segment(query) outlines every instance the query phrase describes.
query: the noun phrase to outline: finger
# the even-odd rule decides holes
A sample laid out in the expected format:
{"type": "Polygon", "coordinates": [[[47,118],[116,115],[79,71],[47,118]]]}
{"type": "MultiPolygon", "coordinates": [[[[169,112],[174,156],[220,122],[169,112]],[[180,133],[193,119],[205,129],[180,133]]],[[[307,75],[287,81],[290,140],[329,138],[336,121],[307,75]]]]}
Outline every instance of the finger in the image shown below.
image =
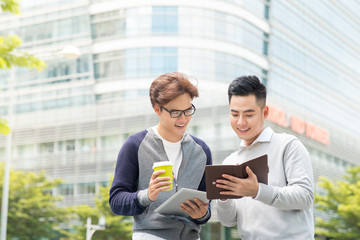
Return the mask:
{"type": "Polygon", "coordinates": [[[158,189],[162,187],[171,187],[169,186],[173,183],[169,181],[160,181],[162,182],[155,183],[154,186],[157,190],[158,189]]]}
{"type": "Polygon", "coordinates": [[[234,182],[228,180],[222,179],[218,179],[217,178],[216,183],[227,185],[229,185],[234,182]]]}
{"type": "Polygon", "coordinates": [[[201,207],[207,204],[203,202],[197,198],[194,198],[194,200],[199,207],[201,207]]]}
{"type": "Polygon", "coordinates": [[[238,195],[236,193],[230,190],[226,191],[221,191],[220,194],[223,195],[238,195]]]}
{"type": "Polygon", "coordinates": [[[159,171],[154,171],[151,177],[151,180],[155,180],[153,179],[157,178],[158,175],[165,173],[165,170],[157,170],[159,171]]]}
{"type": "Polygon", "coordinates": [[[232,182],[236,182],[238,178],[231,175],[226,174],[222,174],[222,177],[226,179],[231,181],[232,182]]]}
{"type": "Polygon", "coordinates": [[[235,184],[239,183],[239,178],[238,178],[228,175],[232,180],[221,179],[217,179],[216,182],[218,184],[220,184],[228,186],[235,186],[235,184]]]}
{"type": "Polygon", "coordinates": [[[191,209],[195,210],[200,208],[200,206],[193,200],[187,200],[186,203],[191,209]]]}
{"type": "Polygon", "coordinates": [[[233,189],[233,187],[228,185],[218,184],[214,185],[218,188],[229,190],[233,189]]]}
{"type": "Polygon", "coordinates": [[[209,205],[209,202],[205,202],[205,203],[200,200],[201,199],[194,198],[194,200],[198,206],[200,210],[203,210],[208,209],[209,205]]]}
{"type": "Polygon", "coordinates": [[[156,190],[163,191],[170,189],[170,186],[162,186],[160,187],[156,190]]]}
{"type": "Polygon", "coordinates": [[[172,182],[170,177],[158,177],[153,180],[155,182],[170,182],[171,183],[172,182]]]}
{"type": "Polygon", "coordinates": [[[181,209],[190,215],[190,213],[191,213],[193,209],[186,204],[188,203],[181,203],[180,208],[181,209]]]}
{"type": "Polygon", "coordinates": [[[191,216],[201,209],[198,207],[193,203],[189,200],[185,202],[180,205],[180,208],[191,216]]]}

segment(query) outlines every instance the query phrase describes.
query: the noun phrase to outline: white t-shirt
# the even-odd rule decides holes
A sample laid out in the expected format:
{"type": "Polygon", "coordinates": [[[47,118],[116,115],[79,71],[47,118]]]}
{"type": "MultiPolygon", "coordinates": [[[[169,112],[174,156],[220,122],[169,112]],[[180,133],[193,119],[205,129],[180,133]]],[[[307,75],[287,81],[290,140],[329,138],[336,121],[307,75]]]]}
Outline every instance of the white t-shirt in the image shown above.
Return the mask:
{"type": "Polygon", "coordinates": [[[175,177],[176,179],[177,177],[179,168],[181,164],[182,158],[183,156],[181,146],[182,138],[180,141],[176,142],[170,142],[161,137],[158,131],[156,126],[152,127],[152,128],[156,135],[160,137],[160,138],[163,142],[164,148],[169,161],[173,164],[173,173],[175,177]]]}

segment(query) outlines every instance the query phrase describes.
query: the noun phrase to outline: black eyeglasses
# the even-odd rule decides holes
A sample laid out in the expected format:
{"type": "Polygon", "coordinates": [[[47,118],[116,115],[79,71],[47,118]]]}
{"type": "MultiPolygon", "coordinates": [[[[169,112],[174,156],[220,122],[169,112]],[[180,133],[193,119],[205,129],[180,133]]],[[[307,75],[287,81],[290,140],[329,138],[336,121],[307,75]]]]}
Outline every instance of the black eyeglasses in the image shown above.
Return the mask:
{"type": "Polygon", "coordinates": [[[162,106],[162,107],[159,108],[163,109],[169,113],[171,118],[177,118],[181,116],[183,112],[185,116],[190,116],[194,114],[196,110],[195,106],[192,104],[191,103],[192,107],[188,109],[181,111],[183,110],[171,110],[171,111],[162,106]]]}

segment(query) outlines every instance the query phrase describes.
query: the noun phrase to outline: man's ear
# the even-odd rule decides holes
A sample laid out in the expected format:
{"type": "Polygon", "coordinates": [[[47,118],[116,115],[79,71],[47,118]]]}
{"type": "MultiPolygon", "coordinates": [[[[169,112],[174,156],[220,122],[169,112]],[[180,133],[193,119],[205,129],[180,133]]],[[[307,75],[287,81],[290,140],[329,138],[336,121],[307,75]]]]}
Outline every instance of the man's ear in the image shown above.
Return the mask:
{"type": "Polygon", "coordinates": [[[266,105],[263,110],[264,118],[266,119],[268,117],[269,113],[269,107],[266,105]]]}
{"type": "Polygon", "coordinates": [[[160,105],[159,107],[159,105],[155,105],[154,107],[153,105],[153,108],[155,112],[159,117],[161,113],[160,105]]]}

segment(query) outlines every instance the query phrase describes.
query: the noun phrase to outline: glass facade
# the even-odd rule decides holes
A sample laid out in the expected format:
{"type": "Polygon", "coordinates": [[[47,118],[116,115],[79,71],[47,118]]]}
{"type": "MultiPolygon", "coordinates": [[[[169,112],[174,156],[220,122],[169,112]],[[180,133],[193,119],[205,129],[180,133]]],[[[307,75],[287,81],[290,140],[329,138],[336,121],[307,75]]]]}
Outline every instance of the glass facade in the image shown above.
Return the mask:
{"type": "MultiPolygon", "coordinates": [[[[232,80],[241,75],[258,75],[267,86],[271,111],[275,114],[265,124],[280,132],[286,132],[296,135],[309,150],[313,164],[315,179],[324,175],[334,179],[340,178],[347,166],[359,165],[360,147],[360,132],[356,124],[360,116],[360,103],[357,97],[360,93],[360,48],[358,28],[360,4],[355,1],[336,1],[220,0],[184,2],[174,1],[160,5],[152,1],[147,3],[131,1],[83,0],[79,1],[67,0],[27,0],[22,2],[22,15],[17,17],[3,15],[0,19],[0,34],[17,33],[23,41],[22,50],[31,52],[46,62],[47,68],[40,72],[23,68],[16,68],[13,89],[16,94],[11,96],[11,71],[0,71],[0,116],[7,118],[11,111],[15,115],[12,124],[12,165],[14,169],[36,171],[44,168],[51,178],[62,178],[65,182],[52,193],[64,196],[63,206],[84,203],[93,204],[93,198],[101,186],[109,182],[109,174],[113,173],[117,155],[122,144],[130,135],[156,124],[157,120],[148,97],[148,89],[153,79],[163,73],[181,71],[193,76],[199,87],[200,97],[194,100],[197,109],[188,131],[206,141],[212,151],[214,163],[218,164],[238,147],[239,141],[230,126],[228,118],[227,87],[232,80]],[[60,52],[67,45],[77,46],[82,54],[78,59],[67,59],[60,52]]],[[[214,216],[201,235],[205,239],[237,239],[236,230],[221,227],[214,216]]],[[[0,135],[0,160],[6,157],[6,137],[0,135]]],[[[316,191],[321,193],[321,189],[316,186],[316,191]]]]}
{"type": "Polygon", "coordinates": [[[357,42],[350,42],[349,39],[356,39],[360,34],[355,23],[346,12],[352,5],[345,4],[344,11],[339,11],[334,5],[324,1],[317,1],[313,4],[308,4],[306,0],[296,4],[274,1],[271,13],[273,23],[270,56],[275,60],[272,66],[271,79],[268,83],[271,92],[274,91],[274,95],[281,97],[283,101],[290,102],[312,115],[321,115],[323,122],[329,125],[335,124],[342,127],[347,134],[360,133],[358,129],[353,129],[352,125],[360,116],[356,98],[360,93],[358,76],[360,71],[357,67],[360,63],[358,50],[360,46],[357,42]],[[340,117],[334,117],[334,112],[340,117]],[[319,24],[314,24],[315,20],[319,24]]]}

